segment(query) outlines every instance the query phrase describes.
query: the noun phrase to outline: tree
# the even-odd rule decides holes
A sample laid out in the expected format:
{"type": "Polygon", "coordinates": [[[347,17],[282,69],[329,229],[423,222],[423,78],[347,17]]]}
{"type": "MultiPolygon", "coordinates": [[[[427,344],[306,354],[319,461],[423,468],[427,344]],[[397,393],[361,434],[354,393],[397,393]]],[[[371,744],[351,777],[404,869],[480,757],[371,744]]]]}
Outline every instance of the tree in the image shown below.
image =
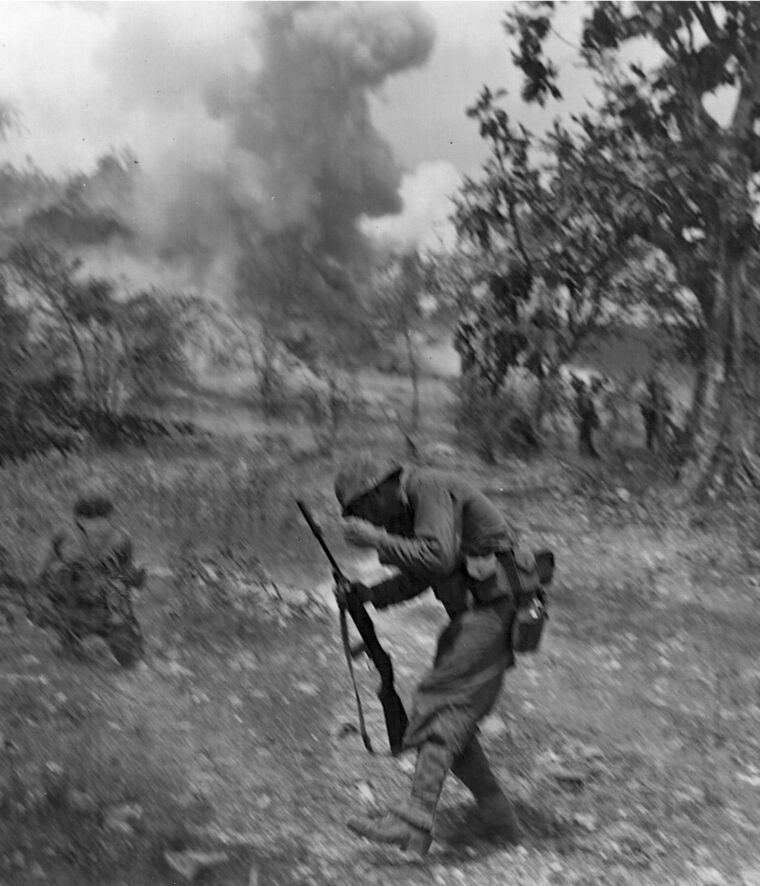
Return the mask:
{"type": "MultiPolygon", "coordinates": [[[[693,290],[705,319],[704,356],[694,406],[700,410],[707,397],[707,379],[722,377],[714,439],[705,449],[696,491],[747,481],[760,486],[760,470],[749,445],[754,406],[750,394],[751,359],[747,341],[753,334],[755,295],[747,271],[757,251],[756,175],[760,168],[760,137],[754,132],[760,109],[760,7],[752,2],[615,3],[590,3],[583,27],[582,57],[604,83],[603,99],[593,120],[587,115],[581,122],[590,140],[604,149],[603,159],[615,170],[619,187],[609,192],[608,215],[625,195],[625,215],[640,236],[662,249],[678,272],[680,284],[693,290]],[[731,119],[723,126],[706,111],[705,99],[726,86],[734,91],[737,100],[731,119]],[[636,40],[646,40],[660,51],[659,60],[648,68],[634,63],[623,69],[621,53],[636,40]]],[[[550,26],[553,4],[541,3],[518,8],[507,17],[506,30],[519,38],[519,52],[513,56],[524,75],[524,97],[544,103],[549,95],[561,100],[556,68],[545,58],[543,45],[550,26]]]]}
{"type": "Polygon", "coordinates": [[[327,257],[314,251],[305,232],[294,228],[267,233],[252,240],[237,269],[236,301],[241,313],[255,320],[259,329],[258,342],[249,339],[264,409],[269,415],[278,408],[280,373],[283,359],[290,352],[306,363],[314,364],[328,354],[336,364],[347,365],[372,342],[367,328],[365,311],[357,296],[358,285],[349,272],[327,257]]]}
{"type": "Polygon", "coordinates": [[[420,369],[417,339],[421,331],[421,322],[424,317],[422,298],[425,293],[426,269],[420,256],[416,251],[409,251],[390,258],[371,281],[371,294],[368,307],[374,333],[382,344],[393,345],[399,337],[404,341],[406,365],[412,389],[412,401],[410,413],[410,433],[417,433],[420,421],[420,369]]]}
{"type": "Polygon", "coordinates": [[[625,213],[609,213],[610,172],[602,146],[582,132],[573,133],[558,124],[542,139],[513,124],[499,103],[502,93],[485,88],[468,114],[478,121],[481,135],[489,142],[490,154],[478,179],[466,179],[456,202],[455,220],[460,234],[479,247],[489,270],[490,295],[462,320],[459,338],[465,367],[476,364],[495,394],[511,369],[522,367],[538,379],[538,394],[534,410],[534,423],[540,427],[545,410],[554,397],[560,371],[587,341],[614,326],[614,282],[629,260],[640,257],[642,250],[625,213]]]}
{"type": "Polygon", "coordinates": [[[8,261],[26,298],[25,311],[36,327],[36,337],[59,355],[60,365],[78,381],[78,398],[90,411],[108,416],[120,415],[131,399],[154,392],[157,387],[184,378],[188,370],[183,348],[188,329],[186,299],[152,291],[142,291],[119,296],[114,283],[108,279],[83,275],[80,262],[68,259],[48,247],[27,244],[15,246],[8,261]]]}

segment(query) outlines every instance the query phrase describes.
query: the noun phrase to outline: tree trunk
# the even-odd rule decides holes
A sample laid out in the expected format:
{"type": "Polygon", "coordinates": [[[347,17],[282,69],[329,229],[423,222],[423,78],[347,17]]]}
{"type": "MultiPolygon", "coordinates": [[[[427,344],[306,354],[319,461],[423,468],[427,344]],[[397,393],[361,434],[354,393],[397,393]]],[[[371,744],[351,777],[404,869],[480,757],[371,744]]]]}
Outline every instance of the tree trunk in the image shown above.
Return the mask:
{"type": "Polygon", "coordinates": [[[717,363],[708,343],[706,354],[697,366],[695,382],[690,406],[686,417],[684,429],[684,444],[687,449],[692,448],[701,431],[706,408],[712,394],[712,382],[716,371],[717,363]]]}
{"type": "Polygon", "coordinates": [[[411,429],[413,433],[419,429],[420,417],[419,371],[419,367],[411,330],[407,329],[405,332],[410,377],[412,389],[411,429]]]}
{"type": "Polygon", "coordinates": [[[725,304],[727,319],[722,337],[725,376],[720,392],[716,439],[708,453],[695,490],[698,498],[715,488],[730,488],[749,484],[760,488],[760,469],[749,444],[752,411],[751,392],[744,355],[744,306],[745,256],[731,256],[719,280],[719,304],[725,304]]]}
{"type": "MultiPolygon", "coordinates": [[[[746,237],[732,216],[743,211],[750,217],[753,205],[741,206],[752,175],[747,155],[734,148],[731,155],[734,201],[721,224],[716,225],[714,250],[716,282],[714,318],[720,331],[725,376],[720,395],[716,440],[699,479],[696,490],[698,495],[713,487],[731,487],[748,483],[760,488],[760,468],[748,444],[754,408],[744,355],[745,329],[745,309],[747,289],[747,262],[755,241],[746,237]]],[[[760,55],[754,54],[743,72],[738,98],[729,130],[734,142],[739,144],[753,132],[760,93],[760,55]]],[[[760,4],[748,4],[753,25],[760,26],[760,4]]]]}

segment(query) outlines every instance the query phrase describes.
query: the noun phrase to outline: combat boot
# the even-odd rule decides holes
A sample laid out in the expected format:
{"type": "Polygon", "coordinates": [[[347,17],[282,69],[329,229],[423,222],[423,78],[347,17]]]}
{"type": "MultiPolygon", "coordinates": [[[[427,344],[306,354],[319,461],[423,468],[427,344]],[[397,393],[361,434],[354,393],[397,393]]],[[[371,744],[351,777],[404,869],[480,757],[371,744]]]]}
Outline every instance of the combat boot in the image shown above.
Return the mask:
{"type": "Polygon", "coordinates": [[[351,831],[372,841],[397,845],[403,850],[426,856],[432,841],[432,834],[437,804],[453,758],[450,751],[443,743],[429,742],[419,748],[410,799],[394,810],[378,818],[366,816],[355,817],[346,823],[351,831]]]}
{"type": "Polygon", "coordinates": [[[455,760],[452,766],[452,773],[473,793],[477,806],[471,825],[478,834],[488,838],[496,838],[511,842],[518,842],[520,835],[520,825],[512,805],[505,795],[489,764],[485,754],[477,738],[473,738],[465,750],[455,760]]]}
{"type": "Polygon", "coordinates": [[[395,812],[387,812],[382,817],[357,816],[348,820],[347,825],[350,830],[358,835],[375,842],[393,844],[405,851],[415,853],[423,857],[427,854],[432,841],[432,832],[412,825],[395,812]]]}

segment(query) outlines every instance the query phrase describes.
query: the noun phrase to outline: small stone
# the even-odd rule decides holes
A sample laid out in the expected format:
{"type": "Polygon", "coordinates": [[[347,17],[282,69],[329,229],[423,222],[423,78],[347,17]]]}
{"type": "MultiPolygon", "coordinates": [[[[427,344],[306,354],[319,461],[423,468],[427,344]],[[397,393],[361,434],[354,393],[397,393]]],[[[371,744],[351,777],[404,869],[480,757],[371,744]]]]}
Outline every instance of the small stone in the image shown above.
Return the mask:
{"type": "Polygon", "coordinates": [[[193,881],[200,871],[204,868],[213,866],[227,861],[229,857],[226,853],[209,853],[192,851],[176,852],[164,851],[164,858],[169,866],[188,880],[193,881]]]}
{"type": "Polygon", "coordinates": [[[84,815],[93,814],[98,810],[98,805],[95,799],[87,792],[76,789],[68,790],[66,798],[66,805],[72,812],[84,815]]]}
{"type": "Polygon", "coordinates": [[[577,770],[573,770],[562,767],[558,767],[550,773],[558,783],[565,787],[576,790],[582,788],[585,780],[585,774],[577,770]]]}
{"type": "Polygon", "coordinates": [[[755,867],[743,867],[740,873],[742,886],[760,886],[760,866],[755,867]]]}
{"type": "Polygon", "coordinates": [[[246,650],[237,654],[234,659],[232,664],[233,670],[238,670],[253,671],[259,669],[259,663],[257,657],[251,652],[246,650]]]}
{"type": "Polygon", "coordinates": [[[416,767],[416,763],[414,758],[410,756],[403,756],[395,759],[397,767],[403,772],[408,775],[413,775],[416,767]]]}
{"type": "Polygon", "coordinates": [[[295,682],[295,688],[304,694],[312,696],[318,694],[318,688],[314,684],[303,681],[295,682]]]}
{"type": "Polygon", "coordinates": [[[583,745],[580,750],[582,756],[585,761],[595,761],[603,759],[604,755],[602,750],[598,746],[592,745],[583,745]]]}
{"type": "Polygon", "coordinates": [[[356,786],[358,792],[361,798],[367,803],[371,804],[375,801],[374,793],[368,784],[363,781],[359,781],[356,786]]]}
{"type": "Polygon", "coordinates": [[[481,722],[480,727],[481,731],[486,735],[492,737],[499,737],[505,735],[509,730],[509,728],[500,715],[494,714],[487,717],[481,722]]]}
{"type": "Polygon", "coordinates": [[[305,590],[295,588],[284,587],[280,589],[280,596],[286,604],[296,609],[305,608],[310,603],[310,596],[305,590]]]}
{"type": "Polygon", "coordinates": [[[247,884],[247,886],[258,886],[259,882],[259,872],[258,868],[254,863],[250,869],[247,884]]]}
{"type": "Polygon", "coordinates": [[[124,831],[124,824],[131,829],[132,825],[140,822],[143,816],[143,808],[138,804],[123,804],[110,808],[107,812],[104,821],[104,826],[110,829],[124,831]]]}
{"type": "Polygon", "coordinates": [[[29,871],[30,875],[36,879],[47,879],[47,875],[42,867],[38,862],[34,862],[30,867],[29,871]]]}
{"type": "Polygon", "coordinates": [[[587,832],[592,833],[598,829],[598,819],[594,814],[588,813],[578,813],[573,816],[573,822],[581,827],[587,832]]]}
{"type": "Polygon", "coordinates": [[[205,581],[214,583],[218,581],[218,572],[205,563],[200,563],[199,572],[201,576],[205,581]]]}
{"type": "Polygon", "coordinates": [[[170,567],[162,565],[156,565],[152,566],[148,566],[147,569],[148,574],[156,578],[167,579],[172,577],[174,573],[170,567]]]}
{"type": "Polygon", "coordinates": [[[164,664],[162,663],[157,665],[157,670],[166,675],[172,676],[193,678],[195,676],[194,672],[182,665],[180,662],[172,660],[164,664]]]}
{"type": "Polygon", "coordinates": [[[724,875],[714,867],[699,867],[694,871],[702,886],[727,886],[728,881],[724,875]]]}
{"type": "Polygon", "coordinates": [[[47,762],[44,767],[41,776],[41,784],[50,802],[55,803],[62,799],[65,793],[68,779],[67,774],[63,767],[59,764],[54,762],[47,762]]]}
{"type": "Polygon", "coordinates": [[[254,803],[257,809],[261,810],[265,810],[271,806],[272,800],[271,796],[264,794],[258,797],[254,803]]]}

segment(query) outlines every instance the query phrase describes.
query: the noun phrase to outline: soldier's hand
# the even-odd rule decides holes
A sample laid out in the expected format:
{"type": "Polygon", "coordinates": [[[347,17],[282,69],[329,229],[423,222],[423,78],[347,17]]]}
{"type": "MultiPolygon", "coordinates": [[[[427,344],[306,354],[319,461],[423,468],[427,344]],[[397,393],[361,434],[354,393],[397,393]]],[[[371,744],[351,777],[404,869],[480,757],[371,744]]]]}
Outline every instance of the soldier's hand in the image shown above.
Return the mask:
{"type": "Polygon", "coordinates": [[[360,582],[350,581],[347,578],[335,576],[335,583],[334,592],[339,605],[345,605],[348,594],[356,594],[361,603],[371,602],[372,597],[372,589],[360,582]]]}
{"type": "Polygon", "coordinates": [[[371,523],[367,521],[355,518],[349,518],[344,522],[343,531],[344,538],[347,543],[359,548],[373,548],[377,546],[380,531],[371,523]]]}

